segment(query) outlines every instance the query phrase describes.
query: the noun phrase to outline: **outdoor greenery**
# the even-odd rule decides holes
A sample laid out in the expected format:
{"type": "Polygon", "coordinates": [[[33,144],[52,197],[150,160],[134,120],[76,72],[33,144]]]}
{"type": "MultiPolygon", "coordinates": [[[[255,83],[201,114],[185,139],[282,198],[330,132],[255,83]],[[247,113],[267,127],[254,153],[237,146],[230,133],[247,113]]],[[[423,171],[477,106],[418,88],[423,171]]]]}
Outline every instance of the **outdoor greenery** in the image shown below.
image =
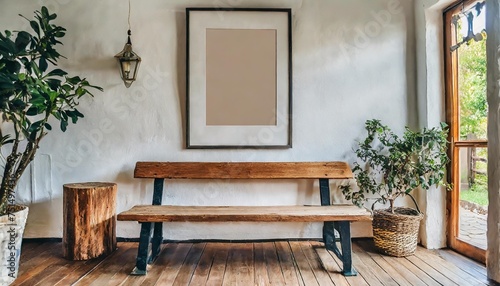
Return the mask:
{"type": "MultiPolygon", "coordinates": [[[[476,173],[475,176],[474,181],[469,181],[469,189],[462,189],[460,192],[460,200],[471,202],[484,206],[488,206],[488,196],[487,175],[485,174],[476,173]]],[[[476,156],[487,158],[487,148],[476,148],[476,156]]],[[[487,171],[487,163],[485,162],[477,161],[475,168],[478,170],[487,171]]]]}
{"type": "Polygon", "coordinates": [[[459,61],[459,72],[460,116],[460,134],[461,140],[465,140],[469,134],[473,134],[478,138],[486,139],[487,119],[486,81],[486,39],[479,42],[473,42],[468,45],[463,45],[458,49],[459,61]]]}
{"type": "Polygon", "coordinates": [[[0,110],[2,122],[0,133],[0,147],[2,152],[7,152],[8,156],[1,155],[3,174],[0,189],[0,215],[6,214],[8,205],[15,202],[14,190],[22,174],[34,157],[42,138],[52,129],[51,122],[57,120],[62,131],[66,130],[69,122],[75,123],[84,115],[77,110],[78,100],[86,95],[92,95],[87,88],[93,88],[103,91],[100,87],[91,85],[87,80],[78,76],[68,76],[67,72],[55,67],[62,56],[57,52],[55,47],[62,42],[58,40],[65,36],[66,29],[51,23],[58,15],[50,13],[46,7],[42,7],[40,11],[35,11],[35,20],[30,20],[20,15],[29,22],[32,32],[21,31],[0,33],[0,110]]]}
{"type": "Polygon", "coordinates": [[[482,189],[476,190],[471,190],[473,189],[469,190],[462,190],[460,193],[460,199],[468,202],[472,202],[479,205],[483,206],[487,206],[488,204],[488,195],[487,190],[482,189]]]}
{"type": "Polygon", "coordinates": [[[390,210],[394,213],[394,200],[401,196],[409,196],[413,199],[411,192],[418,188],[427,190],[434,185],[441,185],[450,186],[444,181],[446,165],[449,161],[447,154],[447,143],[448,129],[444,123],[438,128],[425,128],[420,131],[412,131],[407,127],[401,137],[391,131],[389,127],[384,125],[378,120],[368,120],[365,125],[368,135],[363,141],[359,142],[359,146],[355,151],[359,161],[354,163],[353,169],[359,190],[355,190],[349,185],[340,186],[346,198],[361,207],[368,199],[367,194],[375,195],[375,202],[390,203],[390,210]]]}
{"type": "MultiPolygon", "coordinates": [[[[460,124],[460,134],[461,140],[472,139],[476,138],[483,139],[487,139],[487,114],[488,110],[486,92],[486,71],[487,67],[486,54],[486,40],[476,42],[472,41],[470,44],[461,46],[458,50],[459,64],[459,80],[460,124]]],[[[470,182],[470,189],[461,191],[460,199],[473,202],[483,205],[488,205],[487,186],[487,174],[475,174],[474,182],[470,182]]],[[[477,157],[487,158],[487,148],[476,148],[476,155],[477,157]]],[[[476,162],[475,169],[479,170],[486,171],[486,163],[482,162],[476,162]]]]}

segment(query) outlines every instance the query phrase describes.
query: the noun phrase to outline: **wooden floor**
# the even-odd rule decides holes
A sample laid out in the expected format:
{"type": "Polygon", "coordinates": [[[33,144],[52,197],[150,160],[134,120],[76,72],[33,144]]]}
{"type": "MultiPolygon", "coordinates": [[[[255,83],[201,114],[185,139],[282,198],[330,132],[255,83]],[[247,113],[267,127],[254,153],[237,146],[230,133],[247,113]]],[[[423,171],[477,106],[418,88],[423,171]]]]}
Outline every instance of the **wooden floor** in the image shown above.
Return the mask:
{"type": "Polygon", "coordinates": [[[151,267],[147,276],[130,276],[129,272],[133,269],[138,244],[131,242],[118,243],[118,250],[106,258],[75,262],[63,259],[61,242],[28,242],[23,245],[20,272],[17,280],[11,285],[97,285],[280,285],[350,285],[354,286],[375,285],[495,285],[486,278],[485,267],[449,250],[430,251],[419,247],[415,256],[404,258],[396,258],[381,255],[374,251],[372,240],[355,240],[353,247],[353,262],[359,274],[354,277],[345,277],[340,274],[339,261],[334,255],[324,249],[321,243],[314,241],[287,241],[244,243],[222,243],[218,242],[198,243],[165,243],[159,258],[151,267]]]}

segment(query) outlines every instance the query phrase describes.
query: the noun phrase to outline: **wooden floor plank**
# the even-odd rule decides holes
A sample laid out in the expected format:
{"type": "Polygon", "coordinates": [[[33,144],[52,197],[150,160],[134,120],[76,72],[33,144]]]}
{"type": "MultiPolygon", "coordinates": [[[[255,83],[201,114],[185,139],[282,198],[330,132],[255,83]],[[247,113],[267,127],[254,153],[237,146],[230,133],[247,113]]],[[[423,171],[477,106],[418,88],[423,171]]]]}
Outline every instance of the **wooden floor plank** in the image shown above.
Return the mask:
{"type": "Polygon", "coordinates": [[[384,255],[380,256],[385,260],[391,265],[394,265],[398,267],[394,267],[398,273],[399,272],[407,281],[409,281],[411,285],[418,286],[425,286],[426,284],[422,279],[410,270],[403,266],[405,259],[406,258],[399,257],[395,257],[384,255]]]}
{"type": "Polygon", "coordinates": [[[39,253],[34,255],[35,257],[26,261],[20,261],[20,266],[22,266],[18,274],[18,278],[10,285],[33,285],[37,283],[43,275],[43,271],[50,266],[52,262],[56,261],[58,256],[59,258],[62,254],[61,243],[57,243],[54,247],[47,247],[39,253]]]}
{"type": "Polygon", "coordinates": [[[299,278],[303,281],[304,285],[319,285],[316,279],[313,271],[310,266],[307,258],[303,252],[301,247],[300,242],[289,241],[289,243],[300,275],[299,278]]]}
{"type": "MultiPolygon", "coordinates": [[[[104,285],[126,285],[128,286],[132,284],[126,282],[129,278],[133,278],[137,279],[144,276],[136,276],[130,275],[132,269],[135,267],[137,254],[137,249],[138,245],[132,245],[131,249],[126,252],[126,254],[122,257],[121,261],[122,267],[118,270],[116,274],[111,277],[106,283],[108,283],[104,285]]],[[[101,284],[96,284],[97,286],[101,284]]]]}
{"type": "Polygon", "coordinates": [[[60,257],[56,263],[46,268],[41,276],[40,275],[41,279],[34,285],[68,285],[75,282],[81,277],[87,273],[91,271],[105,259],[105,257],[100,257],[93,259],[85,261],[78,261],[78,262],[67,260],[64,258],[60,257]]]}
{"type": "Polygon", "coordinates": [[[421,280],[427,285],[434,286],[436,286],[443,285],[431,277],[426,273],[412,263],[405,257],[406,258],[396,258],[400,264],[402,266],[407,269],[421,280]]]}
{"type": "Polygon", "coordinates": [[[336,286],[350,286],[346,278],[342,273],[341,269],[332,257],[329,252],[325,247],[323,243],[315,241],[310,241],[311,246],[319,257],[319,262],[321,263],[322,267],[330,277],[330,278],[336,286]]]}
{"type": "Polygon", "coordinates": [[[458,275],[453,272],[448,270],[442,266],[437,266],[433,263],[437,263],[441,264],[442,262],[435,260],[436,259],[431,260],[424,258],[423,258],[419,255],[415,255],[416,258],[421,260],[428,264],[428,265],[443,276],[450,280],[454,283],[458,285],[462,285],[462,283],[464,283],[462,278],[458,275]]]}
{"type": "MultiPolygon", "coordinates": [[[[175,249],[171,256],[167,260],[166,265],[152,265],[158,267],[163,269],[163,270],[158,278],[155,285],[172,285],[176,278],[180,269],[184,262],[192,246],[192,243],[180,243],[175,249]]],[[[144,286],[148,284],[143,283],[144,286]]]]}
{"type": "Polygon", "coordinates": [[[174,285],[189,285],[192,278],[194,272],[206,245],[206,243],[195,243],[191,248],[183,264],[179,270],[177,277],[174,281],[174,285]]]}
{"type": "Polygon", "coordinates": [[[227,266],[227,262],[229,253],[229,249],[233,247],[233,245],[229,243],[216,243],[212,246],[215,248],[215,253],[209,275],[207,281],[206,285],[211,286],[219,286],[223,284],[225,273],[227,266]]]}
{"type": "Polygon", "coordinates": [[[333,285],[333,282],[329,275],[326,272],[322,266],[320,262],[319,257],[309,242],[305,241],[300,243],[303,252],[306,257],[319,285],[333,285]]]}
{"type": "Polygon", "coordinates": [[[191,285],[206,285],[207,281],[213,262],[219,244],[215,243],[206,243],[204,250],[197,264],[191,280],[191,285]]]}
{"type": "MultiPolygon", "coordinates": [[[[390,286],[398,286],[399,284],[395,281],[393,277],[387,273],[384,269],[377,264],[359,244],[353,242],[352,248],[353,252],[355,252],[357,257],[370,269],[373,274],[383,285],[390,286]]],[[[357,263],[353,265],[357,266],[357,263]]]]}
{"type": "MultiPolygon", "coordinates": [[[[38,263],[36,261],[35,263],[29,262],[33,259],[40,259],[39,256],[43,254],[45,252],[50,251],[53,253],[57,253],[57,249],[55,249],[55,244],[48,242],[44,243],[36,243],[36,246],[28,248],[26,247],[27,248],[25,252],[21,252],[20,260],[20,264],[23,265],[34,265],[38,263]]],[[[21,277],[25,273],[28,268],[22,267],[21,266],[18,272],[18,277],[21,277]]],[[[22,248],[24,247],[26,246],[22,246],[22,248]]],[[[62,250],[61,253],[62,255],[62,250]]]]}
{"type": "Polygon", "coordinates": [[[144,276],[133,276],[129,275],[135,264],[138,243],[134,242],[118,243],[118,250],[109,256],[94,260],[84,261],[71,261],[63,258],[61,243],[49,242],[29,244],[25,245],[26,252],[20,265],[20,276],[12,285],[64,286],[69,285],[120,285],[124,286],[151,285],[303,285],[372,286],[419,285],[499,285],[485,279],[486,267],[448,250],[432,251],[419,247],[415,256],[404,258],[396,258],[382,255],[375,250],[372,240],[353,240],[353,263],[359,274],[355,277],[345,277],[341,274],[340,261],[333,253],[326,250],[320,241],[292,241],[229,243],[216,242],[200,243],[165,243],[157,260],[148,267],[148,274],[144,276]]]}
{"type": "Polygon", "coordinates": [[[445,286],[459,285],[460,284],[456,283],[449,278],[437,271],[428,264],[416,256],[414,255],[412,256],[407,257],[408,261],[412,262],[412,263],[430,276],[441,284],[445,286]]]}
{"type": "Polygon", "coordinates": [[[471,259],[468,259],[449,249],[441,249],[440,250],[432,251],[436,254],[439,255],[444,259],[458,266],[466,272],[472,275],[479,280],[484,283],[488,285],[493,285],[487,277],[485,266],[471,259]]]}
{"type": "Polygon", "coordinates": [[[253,247],[253,243],[238,243],[233,246],[229,252],[227,260],[227,265],[224,277],[223,285],[244,285],[250,281],[254,281],[254,268],[253,247]]]}
{"type": "Polygon", "coordinates": [[[119,271],[123,268],[124,264],[122,263],[116,263],[116,261],[130,261],[135,257],[136,251],[131,245],[126,245],[128,246],[118,248],[115,252],[110,255],[107,259],[103,261],[99,268],[94,269],[86,275],[76,282],[76,285],[90,285],[94,286],[106,283],[119,271]]]}
{"type": "Polygon", "coordinates": [[[271,283],[269,277],[268,270],[266,264],[266,260],[264,248],[264,244],[262,243],[254,243],[254,265],[255,285],[270,285],[271,283]]]}
{"type": "Polygon", "coordinates": [[[96,269],[105,258],[106,257],[99,257],[101,258],[94,259],[80,263],[71,262],[67,268],[63,268],[58,270],[54,273],[49,276],[46,281],[42,281],[41,285],[49,285],[58,286],[71,285],[77,281],[87,273],[91,272],[95,267],[96,269]]]}
{"type": "Polygon", "coordinates": [[[23,241],[21,248],[21,254],[20,259],[25,262],[29,259],[35,257],[32,253],[39,253],[42,248],[47,247],[43,245],[46,243],[51,246],[54,244],[50,242],[34,241],[26,241],[28,242],[23,241]]]}
{"type": "MultiPolygon", "coordinates": [[[[350,286],[365,286],[369,285],[365,279],[364,280],[363,276],[358,273],[358,275],[354,276],[346,276],[346,279],[350,286]]],[[[340,269],[342,269],[343,265],[341,260],[332,252],[330,251],[328,251],[328,253],[334,260],[337,264],[340,269]]],[[[340,247],[340,245],[337,246],[340,247]]],[[[355,268],[356,270],[356,265],[355,268]]]]}
{"type": "MultiPolygon", "coordinates": [[[[44,279],[49,274],[53,273],[54,269],[58,269],[61,265],[58,264],[58,260],[55,256],[54,258],[48,259],[43,262],[43,264],[37,266],[34,270],[36,270],[31,274],[35,274],[23,282],[19,282],[23,280],[19,280],[13,285],[23,285],[21,286],[30,285],[41,285],[39,284],[38,284],[40,280],[44,279]]],[[[56,283],[58,282],[57,280],[56,283]]]]}
{"type": "Polygon", "coordinates": [[[296,285],[303,286],[303,280],[298,278],[299,275],[297,269],[291,250],[289,243],[284,241],[276,241],[275,244],[276,249],[279,261],[283,276],[285,280],[285,285],[296,285]]]}
{"type": "MultiPolygon", "coordinates": [[[[155,285],[161,274],[163,273],[164,269],[168,264],[176,250],[179,244],[171,243],[162,244],[162,248],[158,257],[153,263],[153,264],[148,266],[148,270],[147,275],[136,276],[132,275],[128,275],[121,285],[126,286],[152,285],[155,285]]],[[[132,267],[131,265],[128,269],[129,274],[135,266],[135,257],[132,262],[132,267]]],[[[137,252],[138,244],[135,244],[135,248],[137,252]]]]}
{"type": "Polygon", "coordinates": [[[444,275],[451,278],[450,276],[457,276],[461,279],[460,283],[464,283],[468,285],[478,285],[476,286],[488,285],[466,272],[456,265],[450,262],[445,260],[437,255],[431,251],[424,248],[419,248],[415,255],[425,261],[433,261],[432,263],[433,267],[444,275]]]}
{"type": "Polygon", "coordinates": [[[277,250],[274,242],[266,242],[262,244],[264,244],[265,258],[265,262],[267,266],[269,277],[271,284],[276,285],[286,285],[285,280],[277,254],[277,250]]]}
{"type": "Polygon", "coordinates": [[[398,286],[399,284],[381,267],[357,244],[353,244],[352,247],[353,251],[356,255],[353,256],[353,261],[354,265],[358,268],[358,270],[365,279],[371,285],[375,285],[379,283],[383,285],[389,286],[398,286]],[[375,278],[381,282],[370,283],[371,281],[369,275],[375,278]],[[362,271],[362,269],[357,265],[365,265],[366,272],[362,271]]]}
{"type": "MultiPolygon", "coordinates": [[[[62,268],[67,264],[72,262],[67,260],[62,257],[62,249],[60,252],[54,249],[53,256],[46,260],[42,264],[46,265],[41,271],[36,274],[34,272],[28,273],[31,274],[31,279],[21,283],[22,279],[17,279],[15,284],[26,285],[36,285],[39,281],[43,280],[55,270],[62,268]]],[[[31,256],[38,257],[39,255],[38,251],[47,250],[47,244],[38,244],[38,247],[32,248],[34,252],[30,254],[28,249],[27,254],[31,256]]],[[[24,260],[19,261],[24,264],[30,264],[31,259],[25,256],[24,255],[24,260]]],[[[24,276],[25,272],[20,270],[19,276],[24,276]]],[[[23,257],[20,258],[23,259],[23,257]]]]}
{"type": "Polygon", "coordinates": [[[110,278],[108,275],[104,276],[101,276],[95,281],[91,284],[92,286],[109,285],[122,285],[123,281],[127,280],[130,275],[130,268],[135,265],[135,261],[137,254],[137,250],[135,247],[131,247],[131,248],[127,250],[121,258],[120,261],[122,261],[121,266],[117,268],[116,272],[110,278]],[[103,282],[97,282],[101,280],[103,282]]]}
{"type": "Polygon", "coordinates": [[[363,278],[366,282],[368,285],[379,286],[383,286],[383,285],[378,278],[378,275],[375,274],[373,268],[368,265],[368,261],[362,260],[358,257],[357,253],[352,252],[352,262],[355,266],[359,276],[363,277],[363,278]]]}
{"type": "Polygon", "coordinates": [[[392,265],[389,263],[376,251],[372,241],[368,242],[367,240],[360,240],[356,242],[373,260],[378,265],[387,272],[389,276],[390,276],[401,286],[411,286],[412,284],[403,277],[396,269],[397,265],[392,265]]]}

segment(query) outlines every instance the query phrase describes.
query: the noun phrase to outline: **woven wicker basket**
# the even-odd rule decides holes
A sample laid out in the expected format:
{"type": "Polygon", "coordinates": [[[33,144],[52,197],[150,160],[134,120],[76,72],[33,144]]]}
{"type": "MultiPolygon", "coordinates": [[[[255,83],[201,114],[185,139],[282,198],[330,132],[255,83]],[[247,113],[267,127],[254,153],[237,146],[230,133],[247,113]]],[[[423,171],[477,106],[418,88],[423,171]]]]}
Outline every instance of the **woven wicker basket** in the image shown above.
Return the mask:
{"type": "Polygon", "coordinates": [[[420,222],[424,215],[415,209],[407,208],[395,208],[392,214],[389,209],[387,210],[375,210],[372,223],[373,227],[373,232],[375,245],[380,252],[393,256],[400,257],[410,256],[414,254],[416,250],[420,222]]]}

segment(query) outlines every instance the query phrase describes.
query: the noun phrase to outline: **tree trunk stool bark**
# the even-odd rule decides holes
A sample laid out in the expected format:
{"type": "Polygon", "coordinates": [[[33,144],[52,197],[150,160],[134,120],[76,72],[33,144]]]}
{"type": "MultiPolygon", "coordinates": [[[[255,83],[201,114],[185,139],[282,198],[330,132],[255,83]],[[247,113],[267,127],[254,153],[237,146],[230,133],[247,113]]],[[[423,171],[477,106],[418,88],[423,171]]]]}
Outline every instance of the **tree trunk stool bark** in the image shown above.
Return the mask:
{"type": "Polygon", "coordinates": [[[89,182],[85,183],[64,184],[63,188],[63,213],[64,217],[63,242],[63,256],[68,259],[73,260],[85,260],[94,258],[112,253],[116,248],[116,201],[117,185],[113,183],[89,182]]]}

